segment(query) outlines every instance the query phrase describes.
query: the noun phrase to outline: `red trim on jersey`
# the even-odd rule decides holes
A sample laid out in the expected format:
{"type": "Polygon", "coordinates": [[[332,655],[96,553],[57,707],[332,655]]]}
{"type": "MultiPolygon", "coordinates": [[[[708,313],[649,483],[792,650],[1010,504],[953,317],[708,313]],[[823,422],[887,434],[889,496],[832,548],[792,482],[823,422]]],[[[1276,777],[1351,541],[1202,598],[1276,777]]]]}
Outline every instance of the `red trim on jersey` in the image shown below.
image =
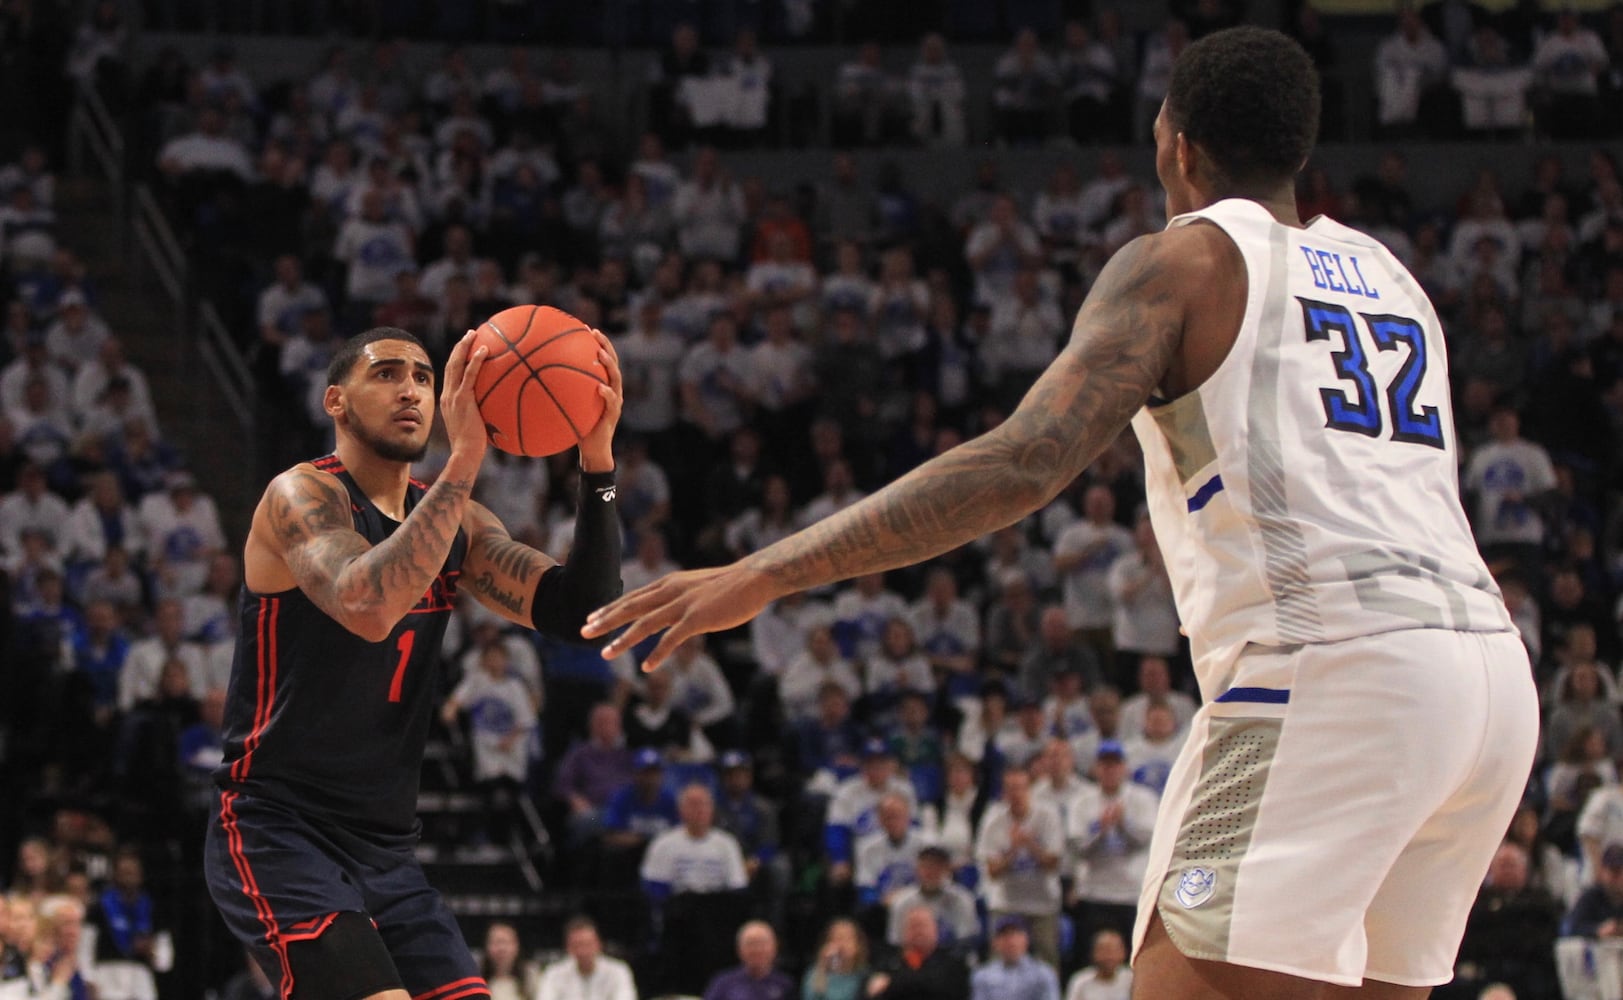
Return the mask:
{"type": "Polygon", "coordinates": [[[278,664],[276,623],[279,615],[280,598],[262,598],[256,622],[257,670],[256,704],[253,728],[243,743],[243,756],[231,766],[232,780],[241,781],[248,777],[253,753],[261,741],[273,707],[278,664]]]}
{"type": "Polygon", "coordinates": [[[430,488],[428,484],[424,481],[416,478],[409,478],[409,483],[414,486],[420,489],[426,490],[430,488]]]}
{"type": "Polygon", "coordinates": [[[270,905],[260,891],[248,862],[233,804],[238,796],[232,792],[221,792],[221,824],[227,838],[228,851],[243,885],[243,894],[248,896],[262,925],[266,928],[265,942],[277,955],[281,970],[280,996],[285,1000],[291,998],[294,984],[285,944],[270,905]]]}
{"type": "Polygon", "coordinates": [[[280,938],[284,942],[289,943],[316,939],[326,932],[339,914],[335,911],[324,916],[301,922],[290,926],[289,931],[280,938]]]}
{"type": "Polygon", "coordinates": [[[341,460],[334,454],[330,454],[314,460],[310,464],[322,471],[332,472],[343,471],[344,466],[341,460]]]}
{"type": "Polygon", "coordinates": [[[452,982],[413,996],[411,1000],[451,1000],[452,991],[465,991],[454,993],[454,996],[460,997],[482,992],[488,995],[488,986],[480,975],[452,982]]]}

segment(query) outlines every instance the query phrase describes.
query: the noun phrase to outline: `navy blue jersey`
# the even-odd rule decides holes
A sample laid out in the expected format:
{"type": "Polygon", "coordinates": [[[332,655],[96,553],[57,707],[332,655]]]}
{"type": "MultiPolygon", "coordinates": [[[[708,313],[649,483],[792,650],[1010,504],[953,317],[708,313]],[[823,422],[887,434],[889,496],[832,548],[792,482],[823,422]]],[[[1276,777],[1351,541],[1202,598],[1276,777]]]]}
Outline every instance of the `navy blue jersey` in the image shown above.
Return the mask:
{"type": "MultiPolygon", "coordinates": [[[[224,721],[224,761],[214,776],[220,787],[284,804],[304,814],[377,833],[406,833],[414,828],[421,759],[438,689],[439,652],[467,547],[466,534],[459,530],[444,566],[423,597],[382,642],[367,642],[333,619],[296,588],[268,595],[243,589],[240,627],[230,679],[224,721]]],[[[371,503],[334,455],[311,463],[341,480],[350,497],[355,530],[373,544],[383,542],[400,526],[371,503]]],[[[419,502],[427,488],[413,480],[406,497],[407,513],[419,502]]]]}

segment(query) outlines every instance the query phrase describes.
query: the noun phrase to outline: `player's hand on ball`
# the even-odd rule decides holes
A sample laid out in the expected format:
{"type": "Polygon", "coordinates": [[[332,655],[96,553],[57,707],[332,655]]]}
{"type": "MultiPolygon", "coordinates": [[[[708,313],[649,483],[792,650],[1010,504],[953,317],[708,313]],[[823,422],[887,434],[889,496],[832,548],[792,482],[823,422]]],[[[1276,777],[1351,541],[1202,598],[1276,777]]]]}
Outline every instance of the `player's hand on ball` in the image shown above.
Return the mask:
{"type": "Polygon", "coordinates": [[[484,346],[474,347],[475,333],[471,329],[455,345],[447,362],[440,404],[452,455],[466,457],[476,463],[482,460],[488,443],[486,428],[478,406],[475,385],[479,371],[488,353],[484,346]]]}
{"type": "Polygon", "coordinates": [[[613,435],[622,411],[624,395],[623,379],[615,349],[609,338],[600,331],[593,329],[593,334],[599,345],[598,359],[607,373],[607,382],[597,389],[604,400],[605,406],[601,419],[580,441],[580,463],[583,470],[589,472],[605,472],[615,468],[612,450],[613,435]]]}
{"type": "Polygon", "coordinates": [[[685,639],[698,634],[716,632],[741,625],[759,613],[772,600],[782,595],[773,582],[762,574],[737,562],[729,566],[674,573],[631,592],[589,615],[581,634],[588,638],[599,638],[626,624],[627,630],[600,651],[605,660],[614,658],[660,630],[667,630],[642,666],[644,671],[654,671],[685,639]]]}

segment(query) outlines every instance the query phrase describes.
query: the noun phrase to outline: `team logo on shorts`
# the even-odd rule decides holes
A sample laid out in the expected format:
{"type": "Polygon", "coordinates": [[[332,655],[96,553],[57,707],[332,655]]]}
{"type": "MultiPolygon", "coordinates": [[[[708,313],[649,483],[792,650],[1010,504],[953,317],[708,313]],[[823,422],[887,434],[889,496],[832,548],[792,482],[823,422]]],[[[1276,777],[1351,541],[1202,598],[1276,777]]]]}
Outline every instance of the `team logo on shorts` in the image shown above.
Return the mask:
{"type": "Polygon", "coordinates": [[[1209,900],[1214,893],[1217,875],[1214,869],[1195,867],[1183,871],[1174,894],[1179,903],[1186,908],[1195,908],[1209,900]]]}

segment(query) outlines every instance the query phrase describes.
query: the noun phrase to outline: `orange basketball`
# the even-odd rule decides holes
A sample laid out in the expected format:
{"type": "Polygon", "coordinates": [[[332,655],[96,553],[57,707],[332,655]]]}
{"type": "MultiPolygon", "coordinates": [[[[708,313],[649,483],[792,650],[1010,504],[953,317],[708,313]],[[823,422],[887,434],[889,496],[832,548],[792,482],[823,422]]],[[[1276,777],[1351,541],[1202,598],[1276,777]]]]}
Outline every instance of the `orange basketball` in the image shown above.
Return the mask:
{"type": "Polygon", "coordinates": [[[607,372],[597,357],[599,348],[591,329],[575,317],[549,306],[521,305],[497,313],[478,327],[473,348],[483,345],[489,349],[475,384],[476,399],[492,445],[512,454],[534,457],[550,456],[570,448],[595,427],[605,410],[605,402],[597,389],[607,382],[607,372]]]}

